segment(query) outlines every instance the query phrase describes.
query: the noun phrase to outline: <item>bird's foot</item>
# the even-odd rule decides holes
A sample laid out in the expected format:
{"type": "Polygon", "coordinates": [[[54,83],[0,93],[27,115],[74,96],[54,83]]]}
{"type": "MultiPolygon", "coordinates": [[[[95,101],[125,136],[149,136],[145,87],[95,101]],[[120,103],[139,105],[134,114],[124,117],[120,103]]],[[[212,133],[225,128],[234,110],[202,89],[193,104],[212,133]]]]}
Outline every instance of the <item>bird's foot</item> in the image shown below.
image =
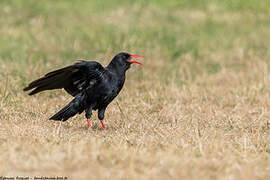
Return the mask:
{"type": "Polygon", "coordinates": [[[91,126],[91,122],[89,118],[87,119],[88,127],[89,129],[91,126]]]}
{"type": "Polygon", "coordinates": [[[105,132],[106,130],[106,128],[103,122],[103,120],[100,120],[101,123],[104,130],[105,132]]]}

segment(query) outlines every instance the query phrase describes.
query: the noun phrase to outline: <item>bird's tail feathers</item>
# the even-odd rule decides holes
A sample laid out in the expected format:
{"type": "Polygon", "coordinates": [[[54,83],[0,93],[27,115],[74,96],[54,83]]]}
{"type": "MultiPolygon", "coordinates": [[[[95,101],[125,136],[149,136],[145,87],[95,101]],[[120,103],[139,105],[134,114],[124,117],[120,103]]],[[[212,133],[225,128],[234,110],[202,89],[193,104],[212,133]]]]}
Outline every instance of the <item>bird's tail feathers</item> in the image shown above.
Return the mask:
{"type": "Polygon", "coordinates": [[[82,94],[80,94],[77,96],[68,104],[62,109],[50,118],[50,120],[62,121],[66,121],[66,120],[75,115],[78,113],[82,113],[85,108],[84,108],[86,105],[85,99],[82,94]]]}

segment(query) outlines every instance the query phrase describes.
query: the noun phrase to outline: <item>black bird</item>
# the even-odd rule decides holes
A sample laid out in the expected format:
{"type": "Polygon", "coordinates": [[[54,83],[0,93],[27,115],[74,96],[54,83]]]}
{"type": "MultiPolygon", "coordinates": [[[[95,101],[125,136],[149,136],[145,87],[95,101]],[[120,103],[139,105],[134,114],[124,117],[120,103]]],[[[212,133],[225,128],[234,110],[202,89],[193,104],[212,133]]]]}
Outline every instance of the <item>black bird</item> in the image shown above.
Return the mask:
{"type": "Polygon", "coordinates": [[[80,61],[74,64],[48,73],[44,76],[32,82],[25,88],[22,90],[27,91],[33,89],[28,95],[33,95],[42,91],[64,88],[70,95],[74,96],[73,100],[57,113],[50,118],[51,120],[64,121],[77,114],[85,111],[85,117],[87,118],[88,128],[91,126],[90,119],[93,110],[98,110],[98,117],[105,131],[106,128],[103,122],[105,110],[110,103],[119,93],[124,85],[126,72],[132,63],[143,65],[132,58],[143,58],[143,56],[137,55],[132,55],[128,53],[121,52],[113,58],[107,67],[104,67],[99,63],[95,61],[80,61]]]}

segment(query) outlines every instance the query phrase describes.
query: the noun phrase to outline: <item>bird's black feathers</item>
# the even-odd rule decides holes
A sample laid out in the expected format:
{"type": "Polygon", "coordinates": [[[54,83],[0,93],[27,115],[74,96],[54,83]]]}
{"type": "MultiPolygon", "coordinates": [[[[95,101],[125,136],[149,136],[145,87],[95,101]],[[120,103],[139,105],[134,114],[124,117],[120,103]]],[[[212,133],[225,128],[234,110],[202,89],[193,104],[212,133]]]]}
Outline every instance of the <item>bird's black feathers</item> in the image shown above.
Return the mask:
{"type": "Polygon", "coordinates": [[[84,93],[80,93],[67,105],[57,113],[50,118],[52,120],[62,121],[66,121],[69,118],[77,114],[78,113],[82,113],[87,105],[87,101],[86,103],[87,98],[85,96],[88,94],[84,93]]]}

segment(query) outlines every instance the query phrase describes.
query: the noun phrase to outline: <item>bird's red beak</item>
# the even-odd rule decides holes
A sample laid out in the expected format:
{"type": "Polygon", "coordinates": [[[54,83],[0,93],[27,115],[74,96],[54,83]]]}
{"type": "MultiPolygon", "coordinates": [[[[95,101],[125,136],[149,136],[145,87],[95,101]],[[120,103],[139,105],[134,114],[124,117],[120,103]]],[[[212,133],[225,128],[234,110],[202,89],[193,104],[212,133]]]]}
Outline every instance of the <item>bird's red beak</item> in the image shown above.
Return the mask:
{"type": "Polygon", "coordinates": [[[131,55],[131,58],[130,63],[136,63],[142,65],[143,65],[143,64],[135,60],[131,60],[134,58],[145,58],[143,56],[137,55],[131,55]]]}

